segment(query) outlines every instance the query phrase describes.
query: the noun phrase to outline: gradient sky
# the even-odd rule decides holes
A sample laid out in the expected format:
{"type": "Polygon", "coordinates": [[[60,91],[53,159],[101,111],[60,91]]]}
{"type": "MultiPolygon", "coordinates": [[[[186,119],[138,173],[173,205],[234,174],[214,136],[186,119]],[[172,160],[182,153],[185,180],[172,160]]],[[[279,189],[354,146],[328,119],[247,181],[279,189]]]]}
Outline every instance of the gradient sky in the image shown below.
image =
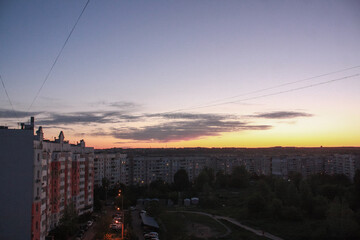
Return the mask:
{"type": "Polygon", "coordinates": [[[40,1],[0,0],[0,73],[15,110],[13,111],[2,86],[0,90],[0,124],[17,128],[17,122],[27,121],[30,115],[35,115],[37,126],[42,125],[47,139],[57,137],[61,129],[71,144],[83,138],[88,146],[99,148],[123,147],[242,147],[295,146],[360,146],[360,1],[114,1],[90,1],[88,6],[33,106],[29,107],[84,6],[87,1],[40,1]]]}

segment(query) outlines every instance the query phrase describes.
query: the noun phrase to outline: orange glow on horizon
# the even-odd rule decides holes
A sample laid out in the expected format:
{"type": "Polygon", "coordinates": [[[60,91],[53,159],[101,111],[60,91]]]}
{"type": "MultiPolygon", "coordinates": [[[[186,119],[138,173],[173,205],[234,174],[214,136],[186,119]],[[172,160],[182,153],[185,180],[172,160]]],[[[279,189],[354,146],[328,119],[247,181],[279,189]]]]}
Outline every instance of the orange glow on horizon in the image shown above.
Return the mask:
{"type": "Polygon", "coordinates": [[[185,141],[163,142],[138,142],[134,141],[124,142],[123,144],[117,143],[119,140],[111,137],[101,138],[93,138],[85,139],[86,145],[96,149],[117,148],[176,148],[199,147],[210,148],[214,147],[218,148],[229,147],[241,148],[242,147],[249,148],[272,147],[277,146],[306,147],[318,147],[322,146],[327,147],[340,147],[344,146],[359,147],[360,143],[356,140],[360,139],[360,136],[352,136],[346,135],[341,137],[336,134],[322,134],[311,136],[306,135],[300,136],[293,136],[285,134],[281,135],[274,135],[270,133],[266,134],[262,133],[261,134],[227,133],[220,136],[210,137],[185,141]]]}

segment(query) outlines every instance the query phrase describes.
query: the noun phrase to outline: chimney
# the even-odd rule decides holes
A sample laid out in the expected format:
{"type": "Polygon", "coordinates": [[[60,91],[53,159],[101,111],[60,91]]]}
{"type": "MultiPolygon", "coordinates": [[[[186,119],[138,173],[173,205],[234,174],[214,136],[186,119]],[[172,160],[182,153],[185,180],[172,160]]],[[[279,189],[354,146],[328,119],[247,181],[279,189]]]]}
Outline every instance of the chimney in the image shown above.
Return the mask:
{"type": "Polygon", "coordinates": [[[34,117],[31,117],[31,123],[30,124],[33,129],[34,127],[34,117]]]}

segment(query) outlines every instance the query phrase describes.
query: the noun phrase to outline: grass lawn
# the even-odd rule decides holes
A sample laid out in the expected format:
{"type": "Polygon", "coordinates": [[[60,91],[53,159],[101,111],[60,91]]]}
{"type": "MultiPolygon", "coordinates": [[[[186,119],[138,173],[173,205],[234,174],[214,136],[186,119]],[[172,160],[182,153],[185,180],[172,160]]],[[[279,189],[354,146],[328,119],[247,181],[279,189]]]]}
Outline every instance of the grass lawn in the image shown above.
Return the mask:
{"type": "Polygon", "coordinates": [[[285,239],[299,240],[304,239],[319,239],[326,234],[326,225],[324,224],[324,220],[310,220],[295,222],[291,222],[283,220],[278,220],[263,218],[264,219],[248,220],[243,220],[242,223],[249,226],[252,226],[263,229],[277,236],[281,237],[285,239]]]}
{"type": "Polygon", "coordinates": [[[253,240],[264,240],[269,239],[255,234],[242,228],[231,223],[225,220],[221,220],[221,222],[225,224],[227,226],[232,230],[232,233],[228,236],[220,239],[226,240],[224,239],[226,239],[253,240]]]}
{"type": "Polygon", "coordinates": [[[219,235],[223,235],[226,231],[225,227],[210,217],[202,215],[191,213],[182,213],[166,212],[159,216],[160,220],[161,230],[161,238],[169,240],[188,239],[216,239],[219,235]]]}
{"type": "Polygon", "coordinates": [[[165,212],[160,214],[159,219],[160,219],[159,223],[161,228],[160,238],[163,239],[170,239],[168,240],[175,239],[185,239],[187,235],[186,228],[186,220],[184,216],[176,213],[169,213],[165,212]]]}
{"type": "Polygon", "coordinates": [[[198,214],[192,213],[185,213],[165,212],[160,215],[161,235],[161,239],[174,240],[191,239],[189,240],[204,239],[213,240],[218,239],[227,240],[225,239],[248,240],[263,240],[267,239],[239,227],[231,223],[224,220],[221,222],[230,228],[232,232],[225,237],[218,237],[226,233],[225,227],[210,217],[198,214]]]}

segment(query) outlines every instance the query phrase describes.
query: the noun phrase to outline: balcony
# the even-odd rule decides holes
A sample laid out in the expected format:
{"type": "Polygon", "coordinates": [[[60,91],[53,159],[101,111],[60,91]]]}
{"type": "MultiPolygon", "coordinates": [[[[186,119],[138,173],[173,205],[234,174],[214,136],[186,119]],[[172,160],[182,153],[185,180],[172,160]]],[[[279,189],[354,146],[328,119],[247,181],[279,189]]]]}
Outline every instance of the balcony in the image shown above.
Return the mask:
{"type": "MultiPolygon", "coordinates": [[[[41,212],[44,212],[46,209],[46,204],[42,204],[41,207],[41,212]]],[[[45,213],[46,213],[46,212],[45,211],[45,213]]]]}

